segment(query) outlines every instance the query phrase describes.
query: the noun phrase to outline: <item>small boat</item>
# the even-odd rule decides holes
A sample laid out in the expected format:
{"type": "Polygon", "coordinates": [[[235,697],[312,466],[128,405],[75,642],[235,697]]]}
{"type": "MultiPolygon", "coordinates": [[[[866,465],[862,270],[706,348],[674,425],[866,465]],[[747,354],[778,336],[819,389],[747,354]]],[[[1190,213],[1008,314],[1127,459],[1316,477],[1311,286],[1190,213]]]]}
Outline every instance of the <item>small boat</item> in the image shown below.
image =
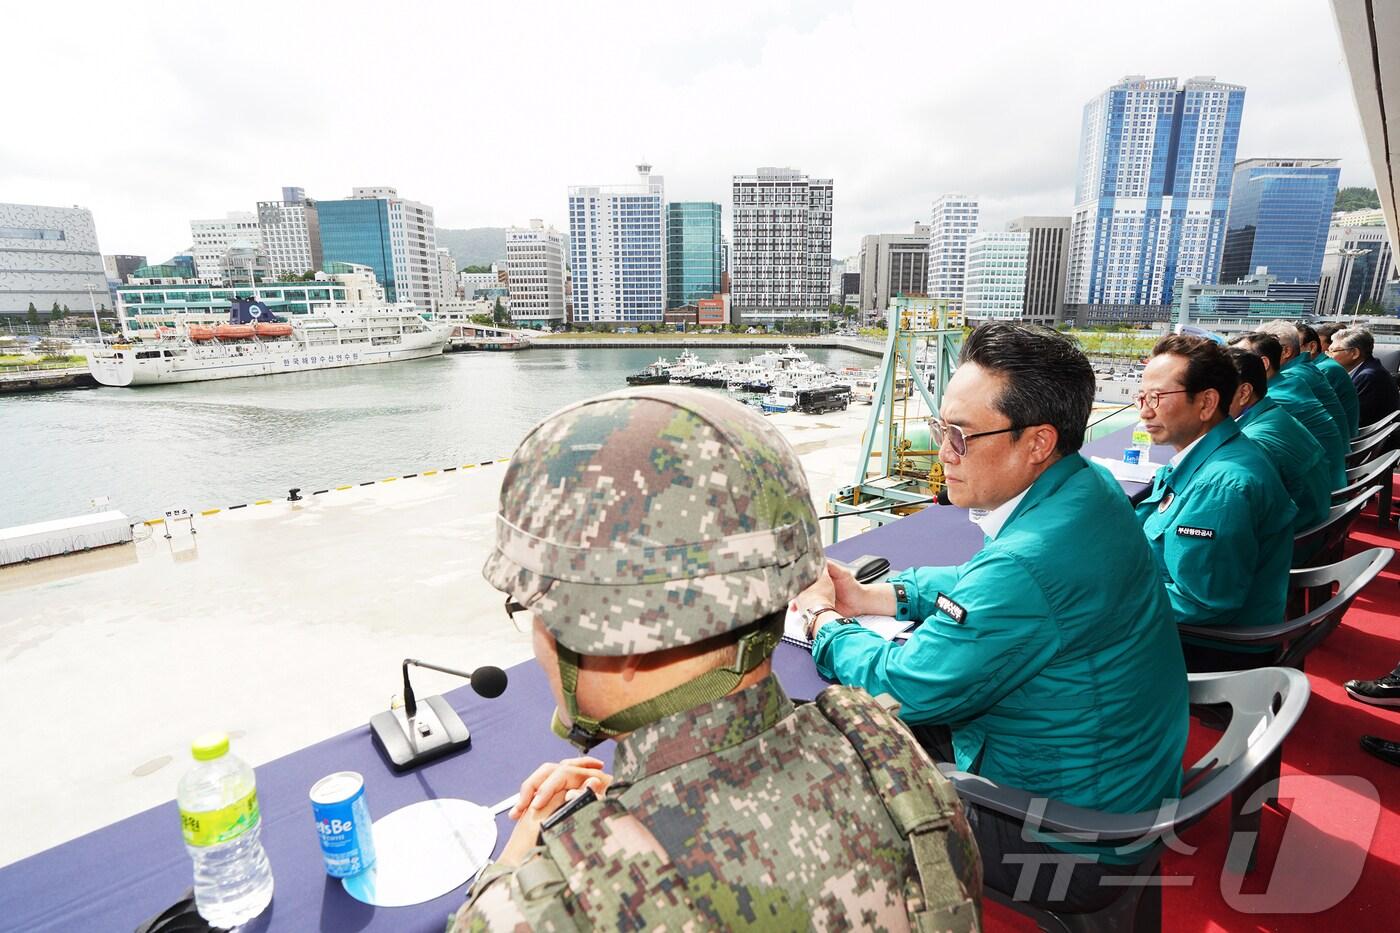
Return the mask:
{"type": "Polygon", "coordinates": [[[288,323],[260,323],[253,324],[256,336],[261,337],[279,337],[290,336],[292,333],[292,325],[288,323]]]}
{"type": "Polygon", "coordinates": [[[764,412],[786,412],[791,410],[797,402],[797,389],[790,386],[778,387],[770,394],[762,398],[761,405],[764,412]]]}
{"type": "Polygon", "coordinates": [[[214,336],[221,340],[244,339],[255,337],[255,324],[219,324],[214,329],[214,336]]]}
{"type": "Polygon", "coordinates": [[[213,340],[215,336],[215,331],[212,327],[200,325],[189,325],[187,328],[188,335],[190,340],[197,343],[213,340]]]}

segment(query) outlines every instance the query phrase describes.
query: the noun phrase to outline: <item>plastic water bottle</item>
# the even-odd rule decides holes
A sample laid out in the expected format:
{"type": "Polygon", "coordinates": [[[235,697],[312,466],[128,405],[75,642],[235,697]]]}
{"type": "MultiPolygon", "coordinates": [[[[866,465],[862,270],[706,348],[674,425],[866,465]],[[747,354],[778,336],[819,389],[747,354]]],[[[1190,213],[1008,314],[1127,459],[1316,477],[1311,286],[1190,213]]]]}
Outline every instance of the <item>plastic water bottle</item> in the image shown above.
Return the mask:
{"type": "Polygon", "coordinates": [[[1132,443],[1140,452],[1139,462],[1143,464],[1150,463],[1152,441],[1144,423],[1139,422],[1134,429],[1132,435],[1132,443]]]}
{"type": "Polygon", "coordinates": [[[273,878],[269,862],[260,841],[260,820],[253,769],[230,752],[227,733],[211,733],[198,737],[191,747],[196,764],[180,779],[177,796],[184,838],[194,866],[194,895],[197,912],[212,926],[226,929],[238,926],[259,915],[272,900],[273,878]]]}

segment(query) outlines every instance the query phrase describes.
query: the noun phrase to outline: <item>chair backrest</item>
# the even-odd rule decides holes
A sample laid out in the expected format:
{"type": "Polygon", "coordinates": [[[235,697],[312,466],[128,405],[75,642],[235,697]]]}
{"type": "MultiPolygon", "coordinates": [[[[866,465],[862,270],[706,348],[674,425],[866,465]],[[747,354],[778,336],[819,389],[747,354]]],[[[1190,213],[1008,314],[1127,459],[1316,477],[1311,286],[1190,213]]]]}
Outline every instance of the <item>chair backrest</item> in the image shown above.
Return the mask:
{"type": "Polygon", "coordinates": [[[1369,436],[1393,422],[1398,417],[1400,417],[1400,410],[1394,410],[1368,425],[1362,426],[1358,429],[1355,441],[1369,436]]]}
{"type": "Polygon", "coordinates": [[[1083,840],[1113,843],[1145,843],[1190,825],[1244,784],[1279,748],[1304,711],[1310,691],[1307,679],[1299,670],[1269,667],[1245,671],[1189,675],[1191,704],[1229,704],[1232,712],[1229,725],[1211,749],[1184,773],[1182,797],[1170,805],[1134,814],[1109,813],[1072,806],[1015,788],[995,784],[980,776],[954,771],[948,773],[963,800],[1023,820],[1030,815],[1039,829],[1083,840]]]}
{"type": "Polygon", "coordinates": [[[1279,662],[1282,666],[1299,667],[1308,653],[1324,641],[1329,634],[1339,626],[1343,617],[1356,597],[1392,561],[1395,551],[1389,548],[1371,548],[1329,566],[1291,570],[1289,585],[1291,590],[1337,585],[1337,591],[1323,603],[1290,624],[1304,632],[1289,644],[1279,662]]]}
{"type": "Polygon", "coordinates": [[[1331,506],[1328,518],[1313,527],[1297,533],[1294,538],[1294,561],[1314,559],[1330,562],[1340,557],[1340,549],[1366,502],[1382,489],[1378,484],[1366,488],[1347,501],[1331,506]]]}
{"type": "Polygon", "coordinates": [[[1391,450],[1376,459],[1369,461],[1347,471],[1348,485],[1333,492],[1332,497],[1334,503],[1349,499],[1353,494],[1370,485],[1380,486],[1391,481],[1389,474],[1400,457],[1400,450],[1391,450]]]}
{"type": "Polygon", "coordinates": [[[1357,466],[1384,450],[1384,446],[1396,431],[1400,429],[1400,423],[1393,423],[1354,443],[1350,451],[1346,456],[1346,467],[1351,468],[1357,466]]]}

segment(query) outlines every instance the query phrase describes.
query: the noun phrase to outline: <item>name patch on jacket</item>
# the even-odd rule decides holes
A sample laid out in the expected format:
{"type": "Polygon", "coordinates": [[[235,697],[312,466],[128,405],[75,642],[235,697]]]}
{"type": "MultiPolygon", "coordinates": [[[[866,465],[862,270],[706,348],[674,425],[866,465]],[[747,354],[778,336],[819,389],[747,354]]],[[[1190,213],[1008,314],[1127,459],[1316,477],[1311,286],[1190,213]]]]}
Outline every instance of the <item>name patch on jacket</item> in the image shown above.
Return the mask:
{"type": "Polygon", "coordinates": [[[943,593],[939,593],[935,601],[935,607],[949,616],[952,620],[958,624],[963,624],[966,616],[966,612],[965,608],[961,606],[943,593]]]}
{"type": "Polygon", "coordinates": [[[1213,529],[1181,525],[1176,528],[1176,532],[1178,536],[1185,537],[1207,539],[1212,539],[1216,536],[1213,529]]]}

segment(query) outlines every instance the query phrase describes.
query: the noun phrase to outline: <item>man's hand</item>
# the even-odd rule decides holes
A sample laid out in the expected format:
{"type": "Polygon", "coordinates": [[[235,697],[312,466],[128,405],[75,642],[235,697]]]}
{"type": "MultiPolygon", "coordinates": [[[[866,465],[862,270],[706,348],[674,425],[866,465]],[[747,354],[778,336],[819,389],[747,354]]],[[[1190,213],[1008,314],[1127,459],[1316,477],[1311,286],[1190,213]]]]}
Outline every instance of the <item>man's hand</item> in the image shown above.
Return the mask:
{"type": "Polygon", "coordinates": [[[790,609],[797,611],[825,606],[834,606],[841,617],[852,617],[860,615],[893,615],[896,609],[893,587],[887,584],[860,584],[846,567],[828,560],[826,566],[818,580],[797,596],[790,605],[790,609]]]}
{"type": "Polygon", "coordinates": [[[596,758],[585,756],[539,766],[521,785],[519,800],[509,813],[516,825],[498,861],[504,865],[517,866],[538,842],[541,824],[560,807],[587,788],[600,797],[612,782],[612,777],[602,770],[604,763],[596,758]]]}

